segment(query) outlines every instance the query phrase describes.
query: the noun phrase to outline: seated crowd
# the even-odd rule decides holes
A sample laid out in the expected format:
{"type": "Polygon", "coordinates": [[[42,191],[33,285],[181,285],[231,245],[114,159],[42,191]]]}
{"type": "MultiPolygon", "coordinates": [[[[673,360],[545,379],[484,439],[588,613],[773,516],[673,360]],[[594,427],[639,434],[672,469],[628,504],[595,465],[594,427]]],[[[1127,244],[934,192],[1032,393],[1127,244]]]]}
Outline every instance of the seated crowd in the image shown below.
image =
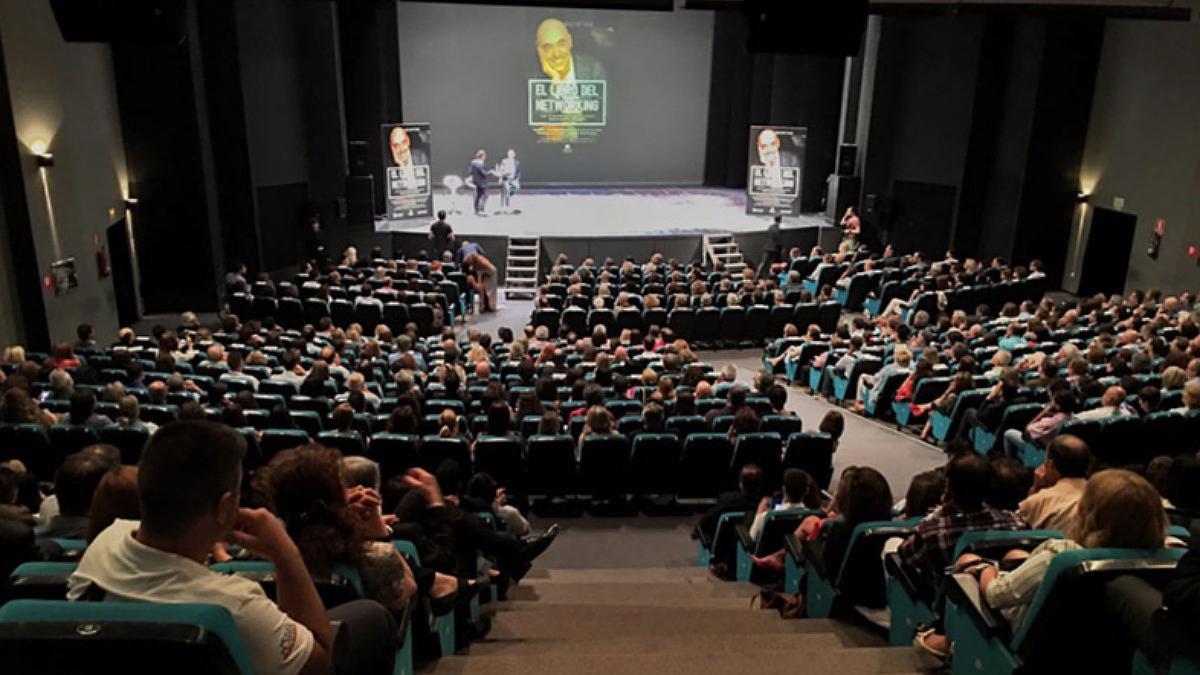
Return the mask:
{"type": "MultiPolygon", "coordinates": [[[[743,540],[758,575],[781,574],[789,557],[819,556],[808,562],[807,575],[827,573],[850,604],[884,608],[894,596],[881,590],[896,579],[932,611],[932,620],[915,632],[915,643],[924,651],[949,659],[955,635],[946,636],[946,600],[968,575],[979,590],[975,596],[1007,621],[1004,634],[1024,637],[1023,624],[1057,554],[1078,549],[1131,550],[1157,560],[1155,549],[1186,546],[1200,511],[1195,489],[1200,459],[1200,322],[1192,292],[1170,297],[1153,290],[1121,296],[1005,303],[996,314],[986,304],[950,311],[887,311],[872,317],[850,317],[829,336],[813,325],[802,335],[793,325],[764,355],[766,369],[788,364],[788,375],[856,412],[920,430],[920,438],[944,442],[950,459],[944,469],[914,476],[906,498],[891,508],[892,491],[874,469],[853,466],[844,471],[832,496],[814,503],[807,476],[785,476],[783,483],[743,482],[741,493],[726,495],[698,528],[711,527],[723,513],[735,513],[739,528],[754,525],[754,537],[743,540]],[[905,530],[866,554],[876,565],[858,569],[846,546],[851,533],[864,524],[905,530]],[[959,554],[965,533],[995,535],[1012,530],[1012,550],[959,554]],[[779,534],[764,545],[761,522],[767,514],[794,518],[790,534],[804,546],[785,549],[779,534]],[[880,548],[894,559],[879,569],[880,548]],[[881,589],[855,597],[852,587],[881,589]]],[[[1123,630],[1112,642],[1137,649],[1162,672],[1177,653],[1150,627],[1159,606],[1194,629],[1197,613],[1194,553],[1187,553],[1166,580],[1136,588],[1137,599],[1115,599],[1131,586],[1114,582],[1109,591],[1110,611],[1103,617],[1123,630]]],[[[804,615],[805,592],[771,597],[786,616],[804,615]]],[[[714,548],[712,563],[725,574],[732,559],[714,548]]],[[[893,627],[904,607],[892,606],[893,627]]]]}
{"type": "MultiPolygon", "coordinates": [[[[1182,435],[1177,448],[1138,447],[1115,453],[1104,436],[1076,435],[1069,425],[1081,409],[1104,410],[1093,417],[1193,420],[1200,408],[1200,332],[1190,294],[1165,298],[1153,293],[1078,301],[1006,303],[1000,310],[909,307],[839,322],[829,331],[789,323],[751,387],[738,382],[737,368],[708,366],[668,325],[656,323],[610,331],[607,323],[554,329],[538,323],[490,334],[443,325],[335,322],[331,312],[297,327],[228,313],[216,331],[187,316],[175,330],[159,326],[143,337],[123,328],[112,345],[101,346],[87,325],[47,355],[8,348],[0,371],[0,573],[25,561],[72,559],[73,539],[87,542],[65,589],[70,598],[209,602],[227,606],[250,645],[259,672],[389,672],[410,611],[457,618],[459,645],[487,632],[487,619],[465,610],[473,598],[520,581],[557,534],[557,526],[534,536],[524,514],[532,498],[717,497],[696,528],[720,575],[743,577],[722,543],[722,527],[743,526],[754,574],[774,581],[798,559],[811,581],[825,575],[858,606],[887,606],[881,553],[933,614],[915,638],[924,651],[950,657],[943,612],[950,572],[977,577],[981,598],[1018,629],[1054,556],[1080,549],[1154,549],[1187,545],[1188,533],[1167,530],[1200,514],[1195,495],[1197,435],[1182,435]],[[779,365],[820,392],[860,402],[858,412],[895,415],[948,445],[946,467],[916,475],[899,504],[884,475],[872,467],[848,467],[828,495],[844,416],[834,410],[807,432],[778,380],[779,365]],[[995,556],[958,555],[963,534],[1055,530],[1032,546],[995,556]],[[361,580],[361,598],[328,606],[318,588],[346,573],[361,580]],[[263,560],[274,569],[272,593],[218,565],[263,560]],[[884,523],[888,538],[863,557],[864,530],[884,523]],[[335,650],[330,621],[349,627],[355,648],[335,650]],[[1018,429],[1009,408],[1037,406],[1018,429]]],[[[1197,616],[1191,554],[1159,602],[1181,616],[1197,616]]],[[[956,283],[1013,283],[999,262],[986,270],[948,258],[932,266],[956,283]]],[[[773,596],[790,617],[821,603],[802,592],[773,596]]],[[[1160,664],[1172,655],[1132,625],[1129,639],[1160,664]]],[[[686,274],[658,259],[645,274],[686,274]]],[[[752,293],[779,290],[751,278],[752,293]]],[[[360,277],[359,299],[374,292],[360,277]]],[[[790,262],[771,271],[790,274],[790,262]]]]}

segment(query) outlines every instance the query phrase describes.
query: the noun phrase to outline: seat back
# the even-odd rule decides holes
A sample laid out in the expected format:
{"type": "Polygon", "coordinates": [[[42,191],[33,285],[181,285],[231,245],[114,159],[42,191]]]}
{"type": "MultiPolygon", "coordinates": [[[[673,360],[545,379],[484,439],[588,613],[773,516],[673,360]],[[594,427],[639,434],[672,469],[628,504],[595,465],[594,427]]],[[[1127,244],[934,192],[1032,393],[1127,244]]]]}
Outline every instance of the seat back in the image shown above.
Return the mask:
{"type": "Polygon", "coordinates": [[[704,433],[708,431],[708,426],[704,418],[699,415],[692,415],[688,416],[674,416],[667,418],[666,423],[667,430],[676,433],[682,442],[690,435],[694,433],[704,433]]]}
{"type": "Polygon", "coordinates": [[[68,579],[77,567],[77,562],[28,562],[17,566],[9,575],[3,595],[3,601],[20,599],[65,600],[68,589],[68,579]]]}
{"type": "Polygon", "coordinates": [[[683,442],[683,450],[681,458],[680,481],[677,491],[678,496],[682,498],[713,498],[733,483],[730,467],[733,453],[733,448],[726,434],[701,432],[688,435],[683,442]]]}
{"type": "Polygon", "coordinates": [[[1100,448],[1102,427],[1098,420],[1068,419],[1058,426],[1058,434],[1070,434],[1076,436],[1087,443],[1095,454],[1100,448]]]}
{"type": "Polygon", "coordinates": [[[1196,418],[1192,418],[1170,411],[1151,413],[1145,417],[1144,421],[1152,447],[1152,455],[1166,454],[1174,456],[1186,454],[1195,454],[1200,447],[1200,424],[1195,423],[1196,418]]]}
{"type": "Polygon", "coordinates": [[[676,335],[683,339],[694,340],[695,332],[695,314],[692,309],[676,307],[669,312],[667,320],[669,326],[676,335]]]}
{"type": "Polygon", "coordinates": [[[576,483],[576,458],[573,437],[566,434],[557,435],[535,435],[528,438],[525,461],[526,473],[526,488],[528,493],[551,497],[564,496],[574,494],[576,483]]]}
{"type": "Polygon", "coordinates": [[[483,435],[476,439],[474,450],[475,471],[489,474],[501,486],[505,488],[509,494],[524,494],[524,470],[522,458],[523,451],[520,439],[515,436],[506,436],[500,437],[483,435]]]}
{"type": "Polygon", "coordinates": [[[817,322],[823,333],[831,333],[835,330],[842,311],[842,306],[840,302],[828,301],[820,304],[818,310],[817,322]]]}
{"type": "Polygon", "coordinates": [[[706,307],[695,310],[695,321],[694,334],[692,339],[697,342],[707,343],[711,343],[717,338],[720,322],[720,314],[718,309],[714,307],[706,307]]]}
{"type": "Polygon", "coordinates": [[[150,431],[145,427],[136,427],[121,425],[110,425],[101,430],[100,438],[102,442],[110,444],[118,448],[121,456],[121,463],[127,465],[135,465],[139,463],[143,449],[150,437],[150,431]]]}
{"type": "Polygon", "coordinates": [[[911,534],[920,518],[906,521],[873,521],[858,524],[852,533],[838,573],[835,585],[840,599],[851,605],[879,608],[887,605],[886,581],[880,555],[887,540],[896,537],[904,538],[911,534]]]}
{"type": "Polygon", "coordinates": [[[781,481],[782,469],[782,439],[778,433],[770,432],[754,432],[741,434],[736,438],[734,455],[731,467],[735,476],[746,464],[757,464],[762,471],[764,484],[770,486],[779,485],[781,481]]]}
{"type": "Polygon", "coordinates": [[[40,480],[51,481],[55,470],[65,455],[61,456],[51,451],[49,437],[45,427],[39,424],[2,424],[0,428],[0,461],[11,459],[19,459],[40,480]]]}
{"type": "Polygon", "coordinates": [[[805,470],[813,478],[822,489],[828,489],[832,480],[833,468],[833,456],[835,449],[832,437],[828,433],[820,432],[797,432],[788,436],[787,445],[782,464],[782,470],[793,468],[805,470]]]}
{"type": "Polygon", "coordinates": [[[278,452],[288,449],[305,445],[310,441],[310,435],[302,429],[268,429],[261,435],[259,444],[263,463],[269,462],[278,452]]]}
{"type": "Polygon", "coordinates": [[[675,495],[681,451],[681,445],[678,437],[672,433],[641,433],[634,437],[631,455],[630,475],[632,492],[636,495],[675,495]]]}
{"type": "Polygon", "coordinates": [[[1061,552],[1052,559],[1033,599],[1023,621],[1014,634],[1011,643],[1013,650],[1036,672],[1042,672],[1043,661],[1070,654],[1082,669],[1074,672],[1103,672],[1113,663],[1112,658],[1128,658],[1129,654],[1109,651],[1120,646],[1096,637],[1109,634],[1104,602],[1103,584],[1116,577],[1128,575],[1142,578],[1154,585],[1162,585],[1173,573],[1177,563],[1186,551],[1182,549],[1077,549],[1061,552]]]}
{"type": "Polygon", "coordinates": [[[448,460],[452,460],[458,464],[460,472],[466,477],[472,474],[472,465],[469,446],[464,438],[458,437],[442,437],[434,435],[427,435],[422,438],[420,457],[422,467],[431,472],[435,472],[442,463],[448,460]]]}
{"type": "Polygon", "coordinates": [[[317,436],[317,441],[324,446],[338,449],[344,455],[355,455],[360,456],[365,454],[365,444],[362,436],[358,431],[350,430],[348,431],[322,431],[317,436]]]}
{"type": "Polygon", "coordinates": [[[61,459],[87,446],[99,442],[99,436],[95,428],[84,425],[59,424],[49,429],[49,438],[52,454],[61,459]]]}
{"type": "Polygon", "coordinates": [[[630,451],[627,437],[621,434],[609,435],[590,435],[583,438],[580,452],[579,473],[581,488],[594,498],[618,496],[623,494],[627,491],[630,451]]]}
{"type": "Polygon", "coordinates": [[[418,436],[412,435],[385,433],[375,433],[371,439],[368,456],[379,464],[381,476],[384,482],[395,476],[405,473],[409,469],[421,466],[418,450],[418,436]]]}
{"type": "Polygon", "coordinates": [[[823,513],[818,510],[802,509],[782,509],[769,511],[764,514],[762,530],[758,538],[755,542],[755,555],[762,556],[770,555],[784,547],[784,539],[787,535],[792,534],[807,517],[812,516],[823,517],[823,513]]]}
{"type": "Polygon", "coordinates": [[[167,672],[179,675],[249,675],[255,672],[250,652],[228,610],[218,605],[15,600],[0,607],[0,650],[4,655],[6,675],[29,675],[51,673],[118,672],[136,675],[167,672]]]}
{"type": "Polygon", "coordinates": [[[1156,448],[1151,446],[1146,425],[1141,417],[1134,416],[1111,417],[1101,422],[1099,447],[1091,446],[1097,460],[1111,467],[1124,467],[1130,465],[1144,466],[1151,459],[1156,448]]]}
{"type": "Polygon", "coordinates": [[[716,339],[727,346],[734,346],[744,338],[747,318],[747,312],[745,308],[739,307],[724,307],[719,310],[720,314],[716,339]]]}
{"type": "Polygon", "coordinates": [[[798,433],[803,431],[803,423],[800,417],[796,415],[781,415],[769,414],[762,417],[760,427],[760,431],[778,433],[782,439],[788,439],[794,433],[798,433]]]}

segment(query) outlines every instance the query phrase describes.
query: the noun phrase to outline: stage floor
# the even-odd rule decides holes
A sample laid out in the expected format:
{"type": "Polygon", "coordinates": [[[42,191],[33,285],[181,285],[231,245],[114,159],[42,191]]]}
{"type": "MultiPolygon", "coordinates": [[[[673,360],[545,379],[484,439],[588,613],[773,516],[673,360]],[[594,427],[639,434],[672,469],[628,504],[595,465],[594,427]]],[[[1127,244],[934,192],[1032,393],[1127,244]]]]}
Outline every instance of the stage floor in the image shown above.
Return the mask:
{"type": "MultiPolygon", "coordinates": [[[[744,232],[765,230],[770,221],[769,217],[745,214],[745,195],[742,190],[710,188],[672,188],[668,189],[536,189],[522,190],[513,200],[512,206],[521,212],[499,214],[500,200],[496,190],[489,193],[486,217],[472,215],[472,198],[463,191],[454,200],[444,191],[434,194],[434,210],[447,210],[449,223],[462,235],[503,235],[587,237],[690,235],[719,232],[744,232]]],[[[376,222],[376,232],[426,232],[430,221],[423,219],[376,222]]],[[[785,228],[812,228],[832,225],[823,214],[814,213],[785,218],[785,228]]]]}

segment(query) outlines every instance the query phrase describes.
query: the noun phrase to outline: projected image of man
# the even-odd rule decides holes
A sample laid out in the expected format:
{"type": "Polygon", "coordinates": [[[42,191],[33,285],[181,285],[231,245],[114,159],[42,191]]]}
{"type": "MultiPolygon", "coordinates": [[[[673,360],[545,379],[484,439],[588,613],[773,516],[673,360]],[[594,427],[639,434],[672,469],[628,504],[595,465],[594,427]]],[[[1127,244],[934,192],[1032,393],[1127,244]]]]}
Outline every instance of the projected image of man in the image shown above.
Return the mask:
{"type": "Polygon", "coordinates": [[[602,64],[593,57],[573,51],[573,37],[565,24],[557,18],[548,18],[540,23],[535,34],[536,47],[543,75],[553,81],[574,82],[578,80],[606,80],[606,73],[602,64]]]}

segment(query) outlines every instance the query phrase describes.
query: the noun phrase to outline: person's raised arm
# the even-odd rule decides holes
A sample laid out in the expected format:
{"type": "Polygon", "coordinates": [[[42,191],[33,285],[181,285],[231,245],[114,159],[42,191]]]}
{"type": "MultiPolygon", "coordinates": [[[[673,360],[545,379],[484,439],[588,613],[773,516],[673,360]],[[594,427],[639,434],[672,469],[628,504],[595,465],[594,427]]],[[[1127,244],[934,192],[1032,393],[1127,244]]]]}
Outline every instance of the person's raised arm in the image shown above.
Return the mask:
{"type": "Polygon", "coordinates": [[[300,675],[308,675],[330,673],[332,661],[333,633],[324,607],[298,549],[277,518],[265,509],[242,509],[228,541],[240,546],[255,555],[270,561],[275,569],[278,607],[287,615],[310,630],[314,638],[313,650],[300,675]]]}

